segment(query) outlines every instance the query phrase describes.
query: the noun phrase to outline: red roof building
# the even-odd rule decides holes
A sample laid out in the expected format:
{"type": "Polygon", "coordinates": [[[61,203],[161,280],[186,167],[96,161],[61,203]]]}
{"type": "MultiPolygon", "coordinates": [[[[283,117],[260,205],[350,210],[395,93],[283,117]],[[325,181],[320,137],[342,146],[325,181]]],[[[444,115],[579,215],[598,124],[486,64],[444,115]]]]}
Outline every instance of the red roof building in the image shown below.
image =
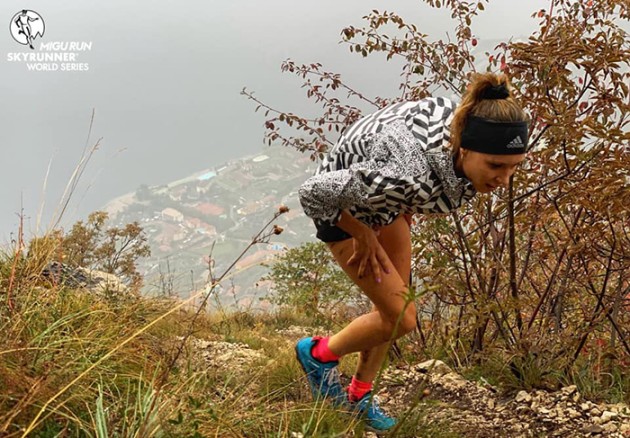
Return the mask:
{"type": "Polygon", "coordinates": [[[211,203],[206,202],[204,203],[199,203],[195,208],[200,212],[205,215],[218,216],[224,213],[225,209],[218,205],[211,203]]]}

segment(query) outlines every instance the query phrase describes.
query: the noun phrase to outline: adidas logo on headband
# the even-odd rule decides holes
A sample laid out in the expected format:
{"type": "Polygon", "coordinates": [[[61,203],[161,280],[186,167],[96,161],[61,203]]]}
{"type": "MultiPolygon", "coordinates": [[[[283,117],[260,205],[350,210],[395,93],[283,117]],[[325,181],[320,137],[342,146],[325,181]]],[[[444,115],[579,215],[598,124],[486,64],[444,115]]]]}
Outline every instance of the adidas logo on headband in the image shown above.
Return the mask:
{"type": "Polygon", "coordinates": [[[461,147],[479,152],[488,154],[507,155],[512,155],[525,153],[528,141],[528,121],[506,122],[502,122],[490,120],[475,116],[469,116],[461,135],[461,147]]]}
{"type": "Polygon", "coordinates": [[[520,136],[517,135],[511,142],[506,145],[506,148],[514,149],[518,148],[520,149],[524,148],[524,145],[520,137],[520,136]]]}

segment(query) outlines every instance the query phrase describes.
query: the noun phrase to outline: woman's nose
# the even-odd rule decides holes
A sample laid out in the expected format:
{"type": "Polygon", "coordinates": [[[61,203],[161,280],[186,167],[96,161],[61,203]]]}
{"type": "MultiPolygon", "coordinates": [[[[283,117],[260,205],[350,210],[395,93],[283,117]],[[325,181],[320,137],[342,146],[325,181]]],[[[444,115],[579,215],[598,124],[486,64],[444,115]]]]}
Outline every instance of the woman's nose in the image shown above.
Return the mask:
{"type": "Polygon", "coordinates": [[[504,186],[508,186],[510,177],[512,173],[508,171],[504,171],[506,172],[501,172],[497,177],[497,181],[499,185],[504,186]]]}

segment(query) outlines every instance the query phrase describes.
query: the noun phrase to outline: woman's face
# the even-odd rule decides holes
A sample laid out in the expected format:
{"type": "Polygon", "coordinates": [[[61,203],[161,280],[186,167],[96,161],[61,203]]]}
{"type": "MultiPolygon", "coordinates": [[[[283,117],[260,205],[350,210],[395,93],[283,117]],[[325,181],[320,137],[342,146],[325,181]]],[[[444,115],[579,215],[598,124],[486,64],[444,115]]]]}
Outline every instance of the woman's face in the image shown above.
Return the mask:
{"type": "Polygon", "coordinates": [[[463,171],[466,176],[471,182],[476,190],[481,193],[488,193],[501,186],[507,186],[510,178],[526,157],[526,154],[508,155],[500,155],[488,154],[465,149],[461,149],[462,157],[461,162],[463,171]]]}

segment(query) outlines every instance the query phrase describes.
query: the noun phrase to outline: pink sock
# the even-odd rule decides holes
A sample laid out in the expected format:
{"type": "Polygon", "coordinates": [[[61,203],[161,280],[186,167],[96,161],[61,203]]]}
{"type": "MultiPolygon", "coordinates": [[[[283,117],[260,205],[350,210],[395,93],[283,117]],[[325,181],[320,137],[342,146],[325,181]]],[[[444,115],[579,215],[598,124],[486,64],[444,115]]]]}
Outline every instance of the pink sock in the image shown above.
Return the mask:
{"type": "Polygon", "coordinates": [[[371,391],[372,387],[372,382],[364,382],[357,379],[353,376],[350,384],[348,388],[348,396],[350,401],[355,402],[359,400],[367,393],[371,391]]]}
{"type": "Polygon", "coordinates": [[[328,348],[329,337],[316,337],[318,336],[312,338],[317,341],[316,342],[311,351],[314,358],[321,362],[328,362],[335,361],[339,360],[340,356],[336,355],[328,348]]]}

